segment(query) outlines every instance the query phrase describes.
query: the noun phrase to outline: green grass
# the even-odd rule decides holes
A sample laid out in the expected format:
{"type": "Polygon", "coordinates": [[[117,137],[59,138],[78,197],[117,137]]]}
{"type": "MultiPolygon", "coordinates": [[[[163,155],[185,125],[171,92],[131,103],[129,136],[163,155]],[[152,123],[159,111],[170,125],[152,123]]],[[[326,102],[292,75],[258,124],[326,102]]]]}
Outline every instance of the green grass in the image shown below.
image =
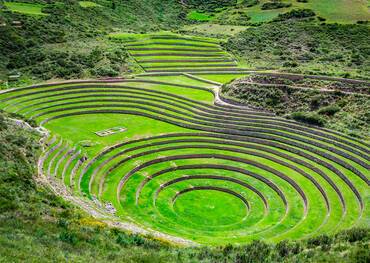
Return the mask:
{"type": "Polygon", "coordinates": [[[223,25],[209,23],[200,23],[202,24],[192,25],[187,25],[182,28],[186,32],[194,32],[206,35],[223,35],[228,36],[235,35],[244,30],[248,27],[244,26],[223,25]]]}
{"type": "Polygon", "coordinates": [[[212,16],[205,13],[202,13],[196,10],[191,10],[187,15],[187,19],[192,20],[199,21],[203,22],[212,20],[212,16]]]}
{"type": "Polygon", "coordinates": [[[243,219],[247,214],[247,210],[244,204],[238,199],[226,193],[218,192],[210,190],[204,190],[202,191],[194,191],[180,196],[176,201],[174,207],[174,212],[185,221],[189,221],[193,224],[199,225],[203,227],[207,227],[207,225],[213,225],[215,226],[232,224],[243,220],[243,219]],[[229,214],[224,214],[224,207],[229,207],[229,214]],[[220,213],[225,215],[220,217],[220,213]]]}
{"type": "Polygon", "coordinates": [[[204,74],[199,74],[200,77],[214,81],[222,83],[228,83],[235,79],[246,76],[246,74],[223,74],[225,75],[219,74],[208,74],[210,75],[204,74]]]}
{"type": "Polygon", "coordinates": [[[79,4],[82,5],[80,6],[85,8],[96,7],[100,7],[102,6],[94,2],[88,1],[79,1],[79,4]]]}
{"type": "Polygon", "coordinates": [[[179,130],[171,125],[167,125],[163,123],[153,121],[147,118],[129,115],[119,116],[121,115],[106,114],[90,117],[81,116],[65,118],[54,121],[46,125],[46,128],[52,130],[57,134],[62,134],[66,138],[70,138],[70,141],[75,145],[83,141],[88,140],[92,141],[96,143],[93,147],[85,147],[84,151],[91,156],[95,155],[105,147],[114,144],[115,142],[129,140],[134,138],[143,131],[147,131],[142,136],[152,136],[170,132],[178,131],[179,130]],[[114,127],[119,125],[124,126],[128,131],[105,137],[97,137],[94,132],[114,127]],[[83,126],[78,124],[84,122],[83,126]]]}
{"type": "Polygon", "coordinates": [[[190,41],[195,42],[199,40],[204,41],[208,41],[211,43],[206,43],[202,42],[201,44],[205,45],[210,44],[216,44],[220,42],[220,40],[214,38],[195,36],[189,36],[176,34],[169,31],[156,31],[158,32],[144,34],[130,33],[121,32],[119,33],[113,33],[109,34],[109,37],[115,39],[119,39],[125,41],[133,41],[128,44],[132,44],[136,41],[140,41],[141,43],[144,41],[167,42],[178,42],[182,43],[184,39],[190,41]],[[170,38],[168,39],[159,39],[154,37],[166,37],[166,36],[170,38]],[[181,38],[182,39],[177,39],[177,38],[181,38]]]}
{"type": "MultiPolygon", "coordinates": [[[[172,83],[180,84],[189,85],[200,87],[210,88],[212,85],[192,79],[188,77],[184,76],[157,76],[153,77],[141,77],[144,79],[159,81],[164,81],[172,83]]],[[[184,92],[184,89],[179,89],[179,91],[184,96],[188,97],[190,95],[192,96],[188,98],[194,97],[193,96],[198,93],[202,94],[201,98],[199,97],[195,99],[200,99],[204,102],[211,103],[213,102],[213,97],[210,93],[206,92],[206,93],[198,91],[199,90],[194,90],[190,93],[184,92]]]]}
{"type": "MultiPolygon", "coordinates": [[[[275,9],[267,10],[262,10],[261,7],[264,3],[272,1],[268,0],[261,0],[258,5],[247,8],[243,8],[247,15],[251,17],[250,22],[255,23],[271,21],[280,14],[287,12],[293,9],[302,9],[306,8],[311,9],[319,16],[325,18],[330,23],[342,23],[346,24],[351,23],[355,23],[358,21],[366,21],[370,19],[370,15],[368,9],[368,2],[364,0],[353,1],[349,0],[330,0],[326,1],[316,0],[310,0],[306,3],[301,3],[294,0],[287,0],[283,3],[290,3],[291,7],[275,9]]],[[[222,16],[222,12],[214,16],[216,21],[218,16],[222,16]]],[[[237,10],[242,10],[239,6],[237,10]]]]}
{"type": "Polygon", "coordinates": [[[326,18],[329,22],[352,23],[359,21],[365,21],[370,19],[370,15],[366,1],[362,0],[361,1],[339,0],[330,0],[326,1],[314,0],[308,2],[308,7],[313,9],[319,16],[326,18]]]}
{"type": "Polygon", "coordinates": [[[34,4],[15,2],[4,2],[5,6],[13,12],[15,12],[29,15],[40,16],[44,16],[49,15],[42,12],[42,8],[46,5],[38,4],[34,4]]]}

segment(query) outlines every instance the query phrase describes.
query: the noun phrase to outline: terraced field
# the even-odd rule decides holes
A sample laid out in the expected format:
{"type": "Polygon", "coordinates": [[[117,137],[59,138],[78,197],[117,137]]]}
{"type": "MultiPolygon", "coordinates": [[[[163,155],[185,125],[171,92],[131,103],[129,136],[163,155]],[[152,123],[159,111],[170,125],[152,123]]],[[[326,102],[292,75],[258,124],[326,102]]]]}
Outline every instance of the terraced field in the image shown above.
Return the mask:
{"type": "Polygon", "coordinates": [[[145,72],[152,73],[178,73],[213,74],[239,74],[244,73],[248,70],[239,67],[236,60],[229,54],[221,48],[219,40],[201,37],[186,37],[174,34],[163,33],[161,34],[136,35],[132,34],[118,34],[111,37],[115,38],[122,39],[127,49],[138,64],[142,67],[145,72]]]}
{"type": "Polygon", "coordinates": [[[10,11],[24,14],[28,15],[39,16],[47,16],[48,14],[42,12],[42,8],[46,7],[44,6],[46,5],[38,4],[27,3],[15,2],[4,2],[4,4],[10,11]]]}
{"type": "MultiPolygon", "coordinates": [[[[182,73],[199,68],[218,72],[217,62],[184,62],[189,57],[181,54],[208,54],[220,58],[233,59],[214,43],[189,40],[185,38],[174,41],[160,37],[147,39],[140,36],[140,41],[133,41],[127,44],[136,60],[149,72],[159,66],[177,76],[140,76],[130,79],[98,81],[79,81],[35,86],[5,91],[0,96],[1,109],[20,114],[36,121],[50,132],[44,139],[45,150],[40,160],[40,171],[49,181],[62,183],[72,195],[89,200],[93,207],[117,222],[129,223],[151,233],[155,236],[172,240],[176,237],[202,244],[217,245],[231,243],[245,243],[255,239],[262,239],[274,242],[287,238],[296,239],[324,233],[330,233],[356,225],[369,225],[369,147],[367,143],[330,130],[308,126],[267,113],[223,102],[217,93],[220,83],[228,77],[220,69],[220,75],[206,73],[200,77],[189,74],[181,75],[172,66],[177,65],[182,73]],[[207,50],[197,51],[167,50],[167,46],[172,46],[173,42],[181,49],[207,50]]],[[[234,61],[227,68],[235,67],[234,61]]]]}

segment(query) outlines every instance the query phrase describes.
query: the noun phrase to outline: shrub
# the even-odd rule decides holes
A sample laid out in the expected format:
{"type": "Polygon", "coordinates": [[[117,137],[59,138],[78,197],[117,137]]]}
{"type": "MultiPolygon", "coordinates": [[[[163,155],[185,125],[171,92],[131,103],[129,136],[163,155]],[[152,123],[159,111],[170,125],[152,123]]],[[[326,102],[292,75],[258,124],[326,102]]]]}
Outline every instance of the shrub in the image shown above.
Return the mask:
{"type": "Polygon", "coordinates": [[[297,67],[298,65],[298,63],[294,61],[287,61],[283,63],[283,67],[297,67]]]}
{"type": "Polygon", "coordinates": [[[300,19],[312,17],[316,16],[315,12],[313,10],[309,9],[294,9],[286,13],[280,14],[272,21],[283,21],[291,19],[300,19]]]}
{"type": "Polygon", "coordinates": [[[289,3],[284,3],[280,1],[274,0],[276,1],[271,2],[267,2],[262,5],[261,8],[263,10],[277,9],[282,8],[286,8],[291,6],[293,4],[289,3]]]}
{"type": "Polygon", "coordinates": [[[363,263],[367,263],[370,262],[370,249],[368,244],[364,244],[364,245],[355,246],[352,250],[349,257],[351,262],[363,263]]]}
{"type": "Polygon", "coordinates": [[[3,130],[7,129],[7,126],[6,121],[3,115],[0,115],[0,131],[3,130]]]}
{"type": "Polygon", "coordinates": [[[245,11],[237,10],[231,10],[223,12],[219,15],[215,21],[216,22],[220,24],[233,25],[240,25],[242,26],[249,25],[249,22],[248,22],[251,18],[245,11]]]}
{"type": "Polygon", "coordinates": [[[286,257],[300,253],[301,249],[301,248],[300,244],[295,242],[291,242],[287,240],[285,240],[278,243],[275,248],[280,256],[282,257],[286,257]]]}
{"type": "Polygon", "coordinates": [[[96,75],[96,76],[113,77],[118,76],[119,74],[119,72],[118,72],[110,67],[111,66],[103,66],[99,67],[97,69],[91,70],[92,74],[96,75]]]}
{"type": "Polygon", "coordinates": [[[319,95],[315,95],[311,97],[311,100],[310,105],[311,109],[315,109],[319,108],[322,102],[325,98],[326,97],[321,94],[317,94],[319,95]]]}
{"type": "Polygon", "coordinates": [[[216,9],[224,8],[229,6],[233,6],[237,4],[237,0],[186,0],[185,2],[191,7],[200,10],[208,11],[211,12],[215,10],[216,9]]]}
{"type": "Polygon", "coordinates": [[[253,241],[252,243],[244,247],[236,256],[236,262],[241,263],[246,263],[265,262],[270,262],[270,259],[271,247],[267,244],[261,241],[253,241]]]}
{"type": "Polygon", "coordinates": [[[68,230],[63,230],[61,234],[59,235],[59,239],[64,242],[68,243],[72,245],[76,245],[78,242],[78,238],[76,234],[76,233],[73,232],[68,230]]]}
{"type": "Polygon", "coordinates": [[[256,5],[259,4],[259,0],[243,0],[241,4],[246,7],[251,7],[256,5]]]}
{"type": "Polygon", "coordinates": [[[370,239],[370,233],[369,229],[361,228],[355,228],[347,230],[346,230],[336,235],[337,239],[344,241],[353,242],[362,241],[366,241],[370,239]]]}
{"type": "Polygon", "coordinates": [[[37,127],[38,127],[38,126],[37,122],[33,119],[27,119],[26,121],[30,126],[34,128],[37,127]]]}
{"type": "Polygon", "coordinates": [[[290,117],[297,121],[303,122],[309,124],[320,126],[324,126],[325,123],[324,118],[323,120],[321,116],[312,112],[295,112],[291,114],[290,117]]]}
{"type": "Polygon", "coordinates": [[[326,18],[324,18],[320,16],[317,17],[319,21],[324,22],[322,21],[326,21],[326,18]]]}
{"type": "Polygon", "coordinates": [[[333,241],[333,239],[327,235],[319,235],[321,236],[314,237],[307,240],[307,244],[309,248],[314,248],[320,246],[324,249],[326,250],[327,249],[330,247],[333,241]]]}
{"type": "Polygon", "coordinates": [[[137,246],[141,246],[145,244],[146,244],[146,240],[142,237],[138,235],[129,235],[122,232],[118,232],[117,235],[116,241],[119,245],[126,246],[130,246],[132,245],[137,246]]]}
{"type": "Polygon", "coordinates": [[[318,113],[323,115],[332,116],[336,113],[340,111],[340,107],[337,105],[331,105],[324,107],[319,110],[318,113]]]}

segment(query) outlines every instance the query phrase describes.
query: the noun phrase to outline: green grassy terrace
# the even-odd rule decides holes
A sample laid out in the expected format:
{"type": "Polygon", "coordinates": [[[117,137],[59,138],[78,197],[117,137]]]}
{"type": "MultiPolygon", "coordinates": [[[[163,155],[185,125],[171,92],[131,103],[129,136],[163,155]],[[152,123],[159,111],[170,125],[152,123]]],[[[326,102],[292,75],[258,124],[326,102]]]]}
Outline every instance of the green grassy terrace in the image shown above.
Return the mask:
{"type": "MultiPolygon", "coordinates": [[[[332,233],[354,226],[366,226],[369,214],[368,163],[369,159],[368,144],[333,131],[308,126],[289,120],[276,117],[270,113],[232,106],[215,104],[214,93],[215,84],[184,76],[155,76],[130,79],[52,84],[17,89],[4,92],[0,97],[1,105],[4,110],[17,113],[42,125],[50,131],[50,136],[44,139],[45,151],[42,156],[40,169],[46,178],[52,178],[64,185],[77,196],[98,201],[104,213],[112,213],[123,222],[130,222],[143,228],[166,234],[167,238],[178,237],[198,243],[211,245],[242,244],[258,239],[276,242],[286,239],[299,239],[325,233],[332,233]],[[108,130],[115,127],[124,127],[125,131],[101,137],[96,132],[108,130]]],[[[221,81],[230,75],[216,75],[212,80],[221,81]]]]}

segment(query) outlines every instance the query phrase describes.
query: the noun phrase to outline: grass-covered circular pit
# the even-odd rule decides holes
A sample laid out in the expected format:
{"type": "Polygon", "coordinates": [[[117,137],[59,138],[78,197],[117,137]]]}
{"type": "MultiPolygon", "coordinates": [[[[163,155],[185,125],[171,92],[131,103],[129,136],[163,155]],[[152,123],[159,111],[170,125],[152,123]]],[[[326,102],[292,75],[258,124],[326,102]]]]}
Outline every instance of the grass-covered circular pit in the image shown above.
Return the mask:
{"type": "MultiPolygon", "coordinates": [[[[157,237],[171,240],[175,237],[201,244],[220,245],[231,243],[246,243],[258,238],[274,242],[286,239],[298,239],[325,233],[331,233],[354,226],[367,225],[369,217],[369,144],[337,132],[277,117],[270,113],[220,102],[217,96],[218,81],[231,78],[220,74],[208,79],[208,75],[177,75],[145,76],[129,79],[100,81],[87,81],[40,85],[6,91],[0,94],[0,104],[2,109],[20,114],[35,121],[50,131],[49,136],[43,139],[44,151],[40,159],[40,171],[50,181],[56,181],[63,185],[75,196],[87,202],[99,212],[120,222],[135,225],[137,231],[144,230],[157,237]],[[97,136],[98,131],[109,132],[109,136],[97,136]],[[125,127],[123,132],[112,132],[118,127],[125,127]]],[[[153,59],[159,61],[146,64],[148,68],[162,68],[172,73],[179,69],[163,65],[172,57],[165,55],[159,58],[157,53],[176,43],[181,53],[189,49],[197,49],[197,53],[208,52],[206,48],[219,49],[218,43],[207,39],[192,39],[169,35],[148,36],[144,35],[138,40],[131,36],[128,46],[150,55],[147,49],[153,48],[153,59]]],[[[186,56],[180,53],[179,67],[194,69],[203,64],[191,64],[186,56]]],[[[206,67],[213,63],[204,61],[206,67]]]]}
{"type": "Polygon", "coordinates": [[[248,209],[244,200],[240,199],[233,194],[224,192],[223,190],[208,188],[190,188],[191,191],[183,192],[190,189],[185,189],[176,196],[176,200],[174,200],[174,212],[185,221],[188,221],[192,224],[196,224],[201,227],[208,226],[218,227],[237,223],[243,220],[247,215],[248,209]],[[225,214],[225,207],[228,207],[228,212],[225,214]]]}

